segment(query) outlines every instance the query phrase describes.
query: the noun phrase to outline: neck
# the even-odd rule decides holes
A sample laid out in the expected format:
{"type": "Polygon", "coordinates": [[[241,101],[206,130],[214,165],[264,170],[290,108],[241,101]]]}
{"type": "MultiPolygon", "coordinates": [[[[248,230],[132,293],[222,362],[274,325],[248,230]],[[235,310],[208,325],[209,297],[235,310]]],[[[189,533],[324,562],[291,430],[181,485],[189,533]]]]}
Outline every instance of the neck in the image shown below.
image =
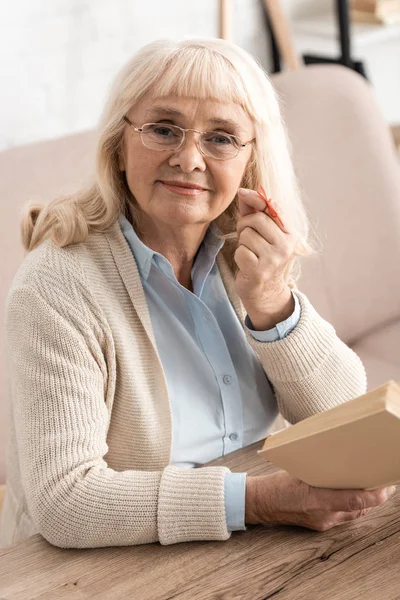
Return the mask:
{"type": "Polygon", "coordinates": [[[145,216],[140,219],[140,231],[138,234],[143,243],[153,250],[163,255],[171,264],[178,282],[191,291],[193,291],[191,277],[191,273],[195,258],[208,228],[209,223],[205,223],[176,227],[171,227],[163,223],[159,223],[145,216]]]}

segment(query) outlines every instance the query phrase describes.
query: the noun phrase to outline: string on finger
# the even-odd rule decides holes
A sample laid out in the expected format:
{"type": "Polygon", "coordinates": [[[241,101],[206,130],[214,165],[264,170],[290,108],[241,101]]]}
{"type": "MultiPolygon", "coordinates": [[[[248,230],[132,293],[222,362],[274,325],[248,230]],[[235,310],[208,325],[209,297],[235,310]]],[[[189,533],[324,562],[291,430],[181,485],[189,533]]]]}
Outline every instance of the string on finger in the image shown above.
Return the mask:
{"type": "Polygon", "coordinates": [[[282,229],[285,229],[285,226],[282,220],[277,211],[273,208],[272,203],[272,199],[268,199],[268,197],[264,188],[261,184],[258,191],[257,189],[257,195],[264,200],[267,206],[269,217],[270,215],[272,219],[273,218],[278,220],[282,229]]]}

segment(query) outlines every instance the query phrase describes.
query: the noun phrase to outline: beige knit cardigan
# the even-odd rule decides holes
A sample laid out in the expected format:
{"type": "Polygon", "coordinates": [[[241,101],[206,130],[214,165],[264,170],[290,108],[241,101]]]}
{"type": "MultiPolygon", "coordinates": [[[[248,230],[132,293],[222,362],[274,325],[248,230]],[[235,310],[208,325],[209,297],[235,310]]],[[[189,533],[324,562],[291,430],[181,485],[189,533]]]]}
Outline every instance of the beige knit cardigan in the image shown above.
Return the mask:
{"type": "MultiPolygon", "coordinates": [[[[81,548],[141,544],[159,541],[163,545],[192,540],[227,540],[231,534],[225,525],[224,480],[227,467],[180,468],[170,465],[172,434],[171,408],[165,379],[137,266],[117,220],[106,232],[90,234],[86,242],[60,249],[48,239],[27,255],[13,281],[7,298],[6,315],[6,347],[8,362],[11,418],[7,470],[7,489],[0,527],[0,547],[38,533],[55,546],[81,548]]],[[[247,336],[274,388],[280,412],[293,423],[366,392],[366,374],[359,357],[337,337],[334,328],[318,314],[303,293],[296,291],[301,304],[301,318],[295,329],[285,339],[265,344],[247,336]]],[[[242,323],[245,316],[243,307],[234,290],[234,279],[221,252],[217,259],[221,275],[234,309],[242,323]]]]}

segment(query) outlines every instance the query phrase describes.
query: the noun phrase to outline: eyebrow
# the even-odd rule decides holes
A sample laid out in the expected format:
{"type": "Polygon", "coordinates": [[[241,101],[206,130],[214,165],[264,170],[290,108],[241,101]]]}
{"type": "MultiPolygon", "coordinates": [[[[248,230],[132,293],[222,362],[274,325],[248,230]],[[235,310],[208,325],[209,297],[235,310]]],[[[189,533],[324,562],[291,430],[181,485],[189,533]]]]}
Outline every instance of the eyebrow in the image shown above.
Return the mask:
{"type": "MultiPolygon", "coordinates": [[[[154,118],[160,115],[167,115],[173,117],[184,117],[185,115],[177,109],[171,107],[165,106],[154,106],[145,112],[145,118],[151,117],[154,118]]],[[[245,133],[243,129],[236,121],[228,118],[213,118],[208,121],[212,125],[225,127],[232,128],[236,130],[241,133],[245,133]]]]}

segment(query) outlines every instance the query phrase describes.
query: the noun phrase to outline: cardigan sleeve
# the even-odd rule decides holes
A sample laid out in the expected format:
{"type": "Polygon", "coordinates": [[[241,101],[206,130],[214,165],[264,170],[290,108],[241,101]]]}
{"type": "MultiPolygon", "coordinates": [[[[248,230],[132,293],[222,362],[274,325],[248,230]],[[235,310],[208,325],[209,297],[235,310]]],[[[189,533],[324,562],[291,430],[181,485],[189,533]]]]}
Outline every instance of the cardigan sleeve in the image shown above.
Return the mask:
{"type": "Polygon", "coordinates": [[[73,302],[73,296],[62,289],[40,294],[31,284],[12,287],[7,300],[6,315],[6,340],[11,395],[22,481],[29,513],[39,533],[53,545],[65,548],[85,548],[142,544],[158,541],[163,545],[196,540],[226,540],[232,534],[227,530],[224,499],[224,476],[230,470],[225,467],[206,467],[188,470],[170,466],[154,471],[126,470],[119,472],[109,468],[104,457],[108,452],[107,435],[111,413],[107,401],[107,364],[103,350],[104,342],[98,320],[73,302]]]}
{"type": "Polygon", "coordinates": [[[367,388],[367,381],[365,369],[361,360],[355,352],[339,339],[333,326],[319,315],[310,302],[305,294],[297,290],[293,290],[300,302],[301,312],[300,320],[292,332],[284,338],[267,344],[256,340],[247,330],[246,337],[256,353],[268,378],[273,386],[280,412],[286,420],[293,424],[316,413],[324,411],[365,393],[367,388]]]}

